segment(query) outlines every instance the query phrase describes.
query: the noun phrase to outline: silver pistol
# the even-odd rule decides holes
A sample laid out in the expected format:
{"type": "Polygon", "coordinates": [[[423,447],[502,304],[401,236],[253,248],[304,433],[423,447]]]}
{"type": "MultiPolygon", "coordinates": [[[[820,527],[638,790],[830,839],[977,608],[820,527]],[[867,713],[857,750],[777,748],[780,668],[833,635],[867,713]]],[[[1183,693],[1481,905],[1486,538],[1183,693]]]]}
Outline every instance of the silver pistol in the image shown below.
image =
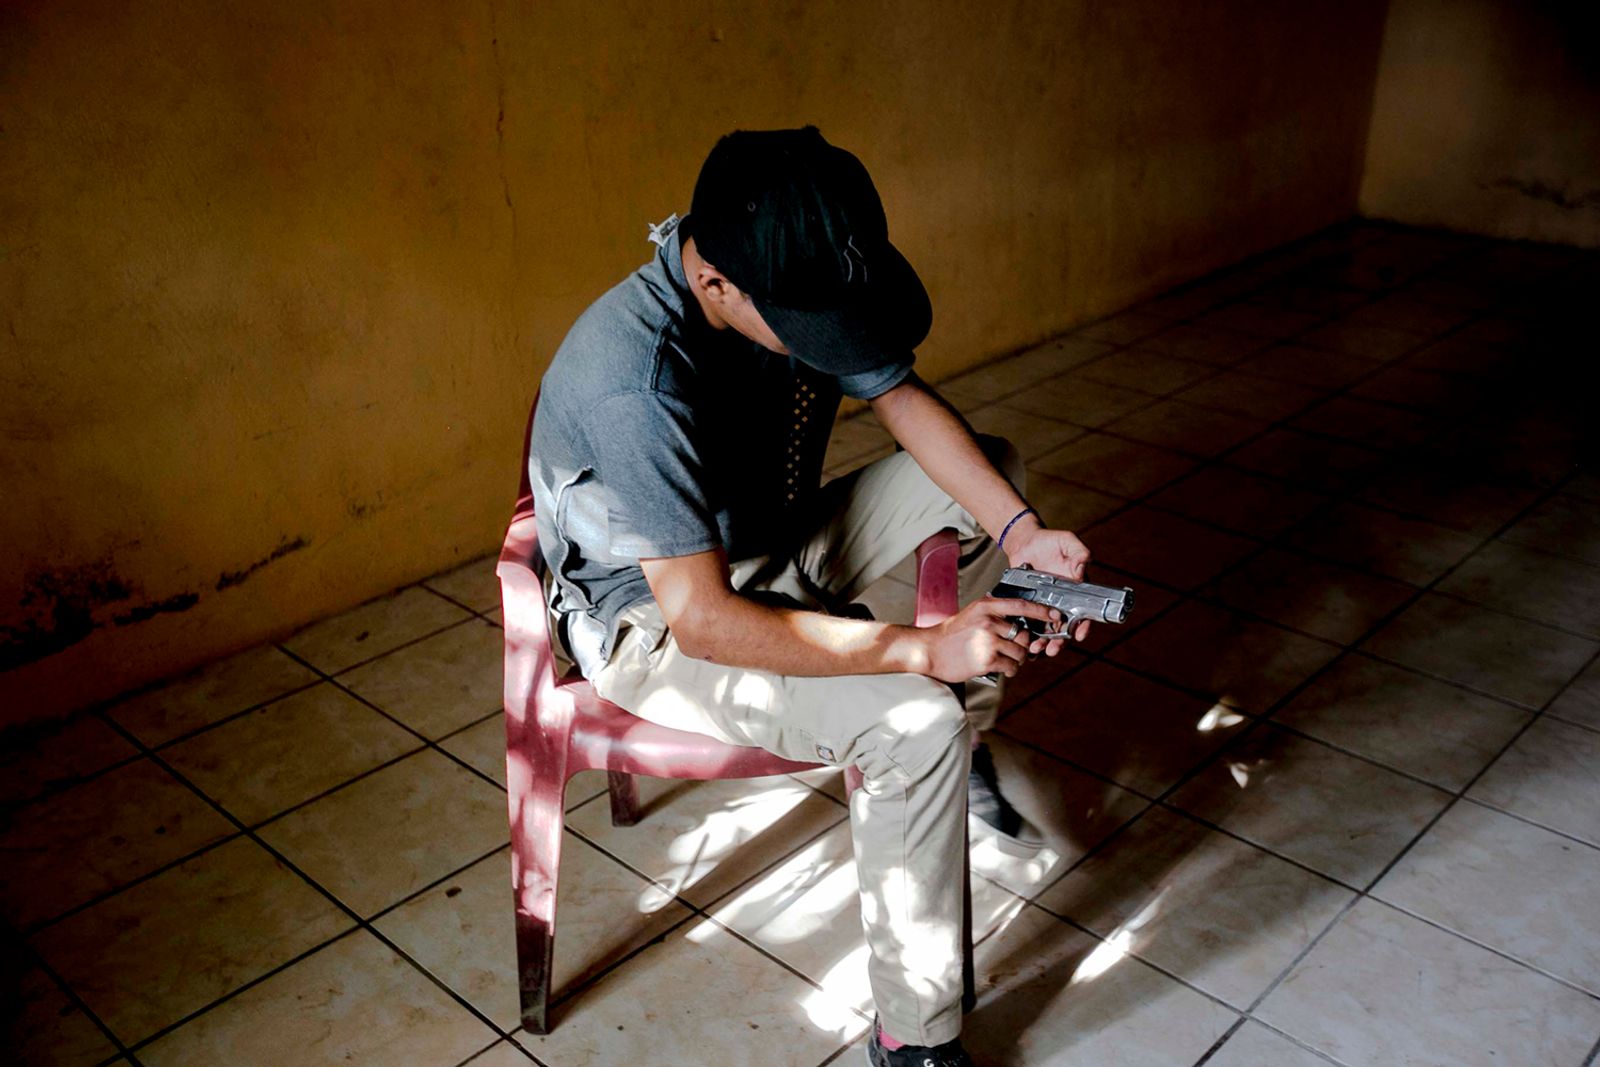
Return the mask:
{"type": "MultiPolygon", "coordinates": [[[[1096,622],[1123,623],[1134,602],[1134,590],[1128,587],[1116,588],[1081,582],[1023,566],[1007,569],[990,594],[995,597],[1011,597],[1042,604],[1060,611],[1062,616],[1056,631],[1044,620],[1020,616],[1012,617],[1012,621],[1027,629],[1037,639],[1068,639],[1075,625],[1085,619],[1096,622]]],[[[999,675],[989,673],[971,680],[983,684],[998,685],[999,675]]]]}
{"type": "Polygon", "coordinates": [[[1014,620],[1023,624],[1037,637],[1050,639],[1066,637],[1078,621],[1086,619],[1096,622],[1123,623],[1134,602],[1134,590],[1128,587],[1116,588],[1080,582],[1024,566],[1007,569],[990,595],[997,597],[1012,597],[1042,604],[1060,611],[1063,617],[1058,632],[1050,632],[1048,623],[1043,620],[1019,617],[1014,620]]]}

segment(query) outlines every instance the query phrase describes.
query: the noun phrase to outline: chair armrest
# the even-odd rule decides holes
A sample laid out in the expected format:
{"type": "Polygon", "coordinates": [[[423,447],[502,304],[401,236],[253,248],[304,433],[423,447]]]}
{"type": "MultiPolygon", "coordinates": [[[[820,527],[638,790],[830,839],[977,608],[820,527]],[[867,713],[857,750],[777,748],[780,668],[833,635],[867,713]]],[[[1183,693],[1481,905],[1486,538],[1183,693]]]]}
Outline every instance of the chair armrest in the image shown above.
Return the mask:
{"type": "Polygon", "coordinates": [[[916,604],[914,624],[919,627],[936,625],[959,611],[958,579],[959,543],[955,530],[943,529],[932,535],[922,542],[916,552],[916,604]]]}

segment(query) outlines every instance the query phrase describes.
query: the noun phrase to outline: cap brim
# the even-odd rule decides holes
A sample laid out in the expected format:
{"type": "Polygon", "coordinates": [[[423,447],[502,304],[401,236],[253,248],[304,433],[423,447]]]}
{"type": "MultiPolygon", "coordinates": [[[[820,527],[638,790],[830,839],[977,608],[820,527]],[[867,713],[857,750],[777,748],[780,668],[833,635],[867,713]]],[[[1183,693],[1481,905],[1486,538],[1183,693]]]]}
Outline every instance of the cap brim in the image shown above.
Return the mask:
{"type": "Polygon", "coordinates": [[[789,308],[754,297],[755,306],[773,332],[795,357],[825,373],[840,376],[863,373],[896,362],[903,362],[926,337],[931,326],[931,302],[912,265],[891,245],[885,244],[885,254],[876,256],[868,284],[858,287],[859,296],[846,305],[821,310],[789,308]]]}

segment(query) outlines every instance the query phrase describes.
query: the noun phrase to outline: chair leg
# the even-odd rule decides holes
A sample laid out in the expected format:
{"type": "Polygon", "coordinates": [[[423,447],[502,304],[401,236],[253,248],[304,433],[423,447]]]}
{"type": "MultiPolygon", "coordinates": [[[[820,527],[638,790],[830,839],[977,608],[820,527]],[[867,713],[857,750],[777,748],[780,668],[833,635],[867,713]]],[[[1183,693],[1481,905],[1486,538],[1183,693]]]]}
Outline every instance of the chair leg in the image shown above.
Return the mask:
{"type": "Polygon", "coordinates": [[[636,825],[642,817],[642,812],[636,778],[631,774],[615,771],[608,771],[608,787],[612,822],[614,826],[624,827],[636,825]]]}
{"type": "Polygon", "coordinates": [[[548,1034],[548,1007],[552,977],[555,930],[555,912],[563,822],[558,801],[554,806],[534,813],[529,825],[523,828],[522,839],[528,858],[515,892],[516,941],[519,985],[523,1025],[532,1033],[548,1034]]]}
{"type": "Polygon", "coordinates": [[[567,756],[564,736],[555,742],[529,730],[535,749],[527,772],[514,776],[510,782],[512,807],[511,832],[517,964],[522,1023],[531,1033],[548,1034],[548,1010],[552,981],[558,880],[562,846],[567,756]]]}

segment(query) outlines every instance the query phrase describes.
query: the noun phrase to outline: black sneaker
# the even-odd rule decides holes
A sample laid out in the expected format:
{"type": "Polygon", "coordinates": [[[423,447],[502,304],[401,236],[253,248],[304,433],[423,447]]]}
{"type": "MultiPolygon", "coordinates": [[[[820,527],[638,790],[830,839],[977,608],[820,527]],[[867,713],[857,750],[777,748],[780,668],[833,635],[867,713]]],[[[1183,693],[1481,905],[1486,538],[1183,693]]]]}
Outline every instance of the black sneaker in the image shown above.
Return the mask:
{"type": "Polygon", "coordinates": [[[892,1051],[885,1049],[879,1041],[878,1023],[875,1018],[867,1050],[868,1064],[872,1067],[976,1067],[958,1038],[934,1047],[906,1045],[892,1051]]]}
{"type": "Polygon", "coordinates": [[[1041,835],[1006,799],[1000,791],[997,774],[992,757],[986,745],[981,744],[972,751],[972,762],[968,785],[968,805],[969,825],[980,832],[973,837],[993,837],[1003,852],[1016,858],[1029,858],[1039,853],[1045,844],[1041,835]]]}
{"type": "Polygon", "coordinates": [[[968,812],[998,832],[1015,838],[1024,825],[1024,820],[1000,792],[997,775],[991,754],[986,744],[980,744],[973,751],[968,787],[968,812]]]}

